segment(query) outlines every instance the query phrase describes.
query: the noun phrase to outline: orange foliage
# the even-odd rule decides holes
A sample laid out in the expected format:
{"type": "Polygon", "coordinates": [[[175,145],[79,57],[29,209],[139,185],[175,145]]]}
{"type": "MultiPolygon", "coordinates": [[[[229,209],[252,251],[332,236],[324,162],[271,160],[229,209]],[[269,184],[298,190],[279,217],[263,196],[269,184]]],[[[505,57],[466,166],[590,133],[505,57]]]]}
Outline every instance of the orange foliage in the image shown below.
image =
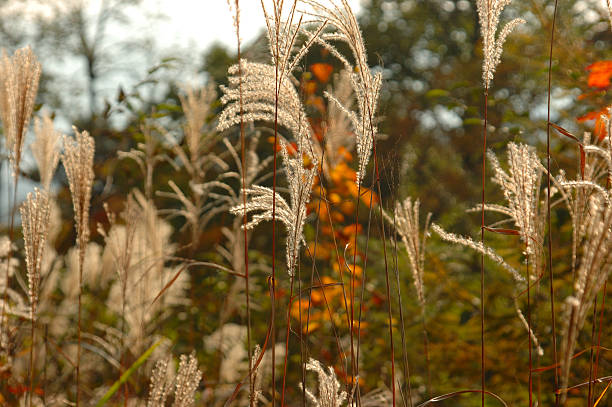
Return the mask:
{"type": "Polygon", "coordinates": [[[310,70],[313,74],[320,82],[324,83],[328,82],[333,71],[333,66],[325,63],[315,63],[310,66],[310,70]]]}
{"type": "MultiPolygon", "coordinates": [[[[355,239],[364,232],[362,224],[355,222],[356,205],[358,201],[367,206],[376,205],[379,201],[377,195],[362,185],[360,195],[356,183],[356,172],[349,166],[354,156],[344,147],[339,147],[338,151],[340,159],[337,164],[330,168],[324,183],[317,177],[313,189],[313,198],[308,206],[309,213],[316,213],[319,221],[316,248],[314,242],[309,242],[309,249],[316,259],[331,265],[333,276],[322,276],[320,281],[313,281],[313,288],[310,293],[293,301],[290,313],[293,318],[299,319],[301,313],[303,333],[315,331],[322,327],[322,323],[331,319],[335,325],[347,327],[348,321],[345,312],[345,303],[350,309],[353,305],[349,293],[350,282],[354,276],[354,290],[359,291],[363,270],[361,266],[352,264],[353,254],[359,259],[364,259],[364,253],[355,250],[355,239]],[[309,323],[307,328],[305,322],[309,312],[309,323]]],[[[307,80],[302,86],[305,94],[307,104],[319,110],[325,118],[326,107],[322,98],[316,95],[317,83],[310,78],[316,78],[319,83],[327,83],[334,69],[330,65],[320,63],[311,65],[310,69],[312,76],[306,74],[307,80]]],[[[322,124],[314,120],[311,124],[316,139],[322,142],[325,136],[322,124]]],[[[361,334],[365,333],[368,324],[361,322],[361,334]]],[[[375,301],[370,305],[379,306],[375,301]]],[[[354,136],[347,133],[348,138],[354,136]]]]}
{"type": "MultiPolygon", "coordinates": [[[[597,61],[585,68],[589,72],[587,81],[587,85],[592,88],[596,88],[597,91],[583,94],[578,97],[580,101],[602,93],[606,93],[611,84],[612,72],[612,59],[605,61],[597,61]]],[[[577,118],[577,122],[595,121],[593,131],[594,136],[600,140],[607,136],[603,118],[605,116],[610,117],[609,109],[612,108],[612,104],[597,110],[591,111],[577,118]]]]}
{"type": "Polygon", "coordinates": [[[597,88],[606,88],[610,86],[610,80],[612,76],[612,61],[598,61],[586,67],[589,72],[588,81],[587,86],[597,88]]]}
{"type": "Polygon", "coordinates": [[[605,125],[603,118],[605,116],[609,117],[609,109],[612,108],[612,105],[609,105],[600,110],[596,111],[589,112],[586,114],[577,118],[578,122],[583,122],[593,120],[595,120],[595,123],[593,131],[594,136],[601,140],[607,135],[605,125]]]}

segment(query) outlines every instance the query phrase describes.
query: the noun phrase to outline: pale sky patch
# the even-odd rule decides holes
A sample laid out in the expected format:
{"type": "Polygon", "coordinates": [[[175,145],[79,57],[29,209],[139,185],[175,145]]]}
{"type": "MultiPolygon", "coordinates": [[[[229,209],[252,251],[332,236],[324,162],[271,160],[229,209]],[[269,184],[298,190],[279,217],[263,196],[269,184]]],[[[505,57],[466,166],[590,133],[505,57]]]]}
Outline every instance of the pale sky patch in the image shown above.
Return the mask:
{"type": "MultiPolygon", "coordinates": [[[[220,43],[231,49],[236,46],[235,33],[233,25],[233,19],[228,7],[227,0],[145,0],[143,4],[148,8],[158,10],[167,17],[155,25],[156,38],[162,47],[184,46],[191,44],[200,49],[204,49],[216,42],[220,43]]],[[[253,40],[265,28],[265,23],[260,0],[240,0],[241,18],[240,31],[242,41],[247,43],[253,40]]],[[[361,0],[347,0],[356,15],[361,11],[361,0]]],[[[264,0],[267,9],[271,12],[271,0],[264,0]]],[[[288,9],[288,1],[284,7],[288,9]]],[[[302,5],[299,9],[306,10],[302,5]]]]}

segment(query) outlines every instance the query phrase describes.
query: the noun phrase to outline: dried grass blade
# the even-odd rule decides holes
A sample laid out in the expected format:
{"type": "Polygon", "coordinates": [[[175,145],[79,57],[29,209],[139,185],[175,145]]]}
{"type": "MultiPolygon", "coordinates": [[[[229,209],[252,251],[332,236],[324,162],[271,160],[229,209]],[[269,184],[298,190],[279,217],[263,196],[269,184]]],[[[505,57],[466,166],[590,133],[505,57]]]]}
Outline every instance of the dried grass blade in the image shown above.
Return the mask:
{"type": "Polygon", "coordinates": [[[515,229],[495,228],[484,226],[485,231],[507,235],[514,235],[518,236],[520,235],[520,231],[515,229]]]}
{"type": "Polygon", "coordinates": [[[559,132],[559,133],[568,137],[572,139],[577,142],[577,143],[582,144],[580,140],[575,136],[567,130],[562,127],[551,122],[549,122],[549,125],[559,132]]]}
{"type": "Polygon", "coordinates": [[[549,125],[554,128],[558,132],[563,135],[570,138],[578,143],[580,151],[580,170],[582,178],[584,179],[584,175],[586,162],[586,154],[584,150],[584,146],[582,142],[578,138],[568,131],[562,127],[551,122],[549,122],[549,125]]]}
{"type": "Polygon", "coordinates": [[[417,406],[418,407],[424,407],[437,402],[446,400],[455,397],[459,395],[470,393],[483,393],[487,395],[491,396],[500,402],[503,406],[508,407],[508,404],[499,396],[489,391],[485,390],[479,390],[473,389],[475,390],[463,390],[449,393],[432,398],[417,406]]]}
{"type": "Polygon", "coordinates": [[[567,393],[571,390],[577,389],[594,383],[601,383],[605,381],[611,382],[612,380],[612,376],[603,376],[605,377],[598,378],[588,381],[572,386],[566,388],[558,389],[555,394],[562,394],[567,393]]]}
{"type": "Polygon", "coordinates": [[[612,380],[609,380],[608,383],[601,394],[596,401],[593,406],[593,407],[597,407],[603,398],[606,393],[612,382],[612,380]]]}

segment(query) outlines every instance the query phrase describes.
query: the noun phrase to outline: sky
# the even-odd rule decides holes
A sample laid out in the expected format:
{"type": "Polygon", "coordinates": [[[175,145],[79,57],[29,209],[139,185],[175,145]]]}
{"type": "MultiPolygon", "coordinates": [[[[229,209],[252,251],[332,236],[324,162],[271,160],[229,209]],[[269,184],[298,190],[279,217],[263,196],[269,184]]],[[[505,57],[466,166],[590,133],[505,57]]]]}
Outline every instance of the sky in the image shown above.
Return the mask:
{"type": "MultiPolygon", "coordinates": [[[[234,48],[236,44],[232,16],[228,7],[227,0],[145,0],[144,4],[152,10],[158,9],[161,14],[168,16],[156,27],[156,31],[166,33],[163,37],[159,36],[160,46],[169,47],[176,45],[194,44],[197,48],[204,49],[215,42],[219,42],[229,47],[234,48]]],[[[261,8],[260,0],[240,0],[241,18],[240,30],[242,42],[248,42],[256,37],[265,27],[264,17],[261,8]]],[[[362,0],[347,0],[356,15],[360,12],[362,0]]],[[[263,0],[266,7],[271,11],[271,0],[263,0]]]]}

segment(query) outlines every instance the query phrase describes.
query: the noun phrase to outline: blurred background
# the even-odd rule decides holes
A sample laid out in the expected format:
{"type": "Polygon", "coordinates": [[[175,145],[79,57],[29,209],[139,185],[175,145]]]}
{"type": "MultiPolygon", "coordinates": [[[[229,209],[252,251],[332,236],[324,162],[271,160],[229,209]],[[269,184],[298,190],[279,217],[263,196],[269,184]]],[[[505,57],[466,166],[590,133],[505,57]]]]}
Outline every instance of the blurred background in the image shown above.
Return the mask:
{"type": "MultiPolygon", "coordinates": [[[[107,223],[102,203],[119,213],[129,192],[144,187],[140,170],[134,161],[118,158],[117,151],[129,151],[145,141],[145,129],[160,126],[171,135],[181,134],[184,118],[179,97],[185,85],[199,86],[227,84],[227,68],[237,61],[233,18],[225,0],[1,0],[0,5],[0,45],[10,52],[30,44],[43,67],[35,115],[49,111],[60,131],[70,135],[72,124],[93,134],[96,145],[92,222],[107,223]]],[[[480,200],[483,102],[481,73],[482,47],[475,2],[466,0],[348,0],[360,20],[370,65],[384,74],[380,113],[382,134],[378,154],[382,158],[382,201],[387,209],[407,195],[421,200],[422,212],[432,212],[434,221],[454,232],[478,236],[479,216],[465,212],[480,200]]],[[[416,390],[422,396],[473,387],[479,383],[478,255],[434,240],[428,253],[425,279],[431,363],[427,368],[420,354],[421,338],[420,314],[409,276],[402,280],[402,292],[407,293],[407,319],[416,390]]],[[[503,22],[519,16],[528,21],[509,37],[489,95],[490,148],[501,157],[508,142],[523,142],[536,146],[540,158],[545,157],[549,41],[553,9],[551,1],[515,1],[504,11],[503,22]]],[[[552,69],[551,120],[576,134],[599,130],[598,114],[612,104],[610,93],[612,34],[605,0],[560,1],[552,69]]],[[[217,274],[202,271],[193,274],[189,306],[180,308],[158,328],[174,342],[174,354],[197,350],[202,365],[213,366],[204,374],[214,383],[219,355],[201,348],[200,336],[211,336],[223,321],[244,321],[244,313],[216,316],[231,282],[218,280],[217,274]]],[[[524,381],[524,355],[516,349],[516,343],[525,344],[526,335],[508,298],[507,278],[495,274],[488,283],[488,312],[497,321],[488,326],[498,351],[492,352],[487,379],[509,402],[524,403],[524,395],[516,392],[517,383],[524,381]]],[[[302,65],[298,76],[309,115],[319,120],[325,110],[323,92],[334,83],[341,66],[327,51],[315,46],[302,65]]],[[[201,260],[219,260],[215,250],[224,239],[223,228],[233,220],[228,213],[214,218],[194,243],[182,217],[168,217],[178,255],[201,260]]],[[[386,360],[383,333],[385,321],[384,295],[380,276],[373,276],[367,294],[371,327],[364,335],[381,346],[371,349],[363,369],[384,372],[366,377],[365,388],[373,389],[388,379],[388,366],[380,367],[377,361],[386,360]]],[[[241,0],[242,56],[255,61],[269,61],[260,0],[241,0]]],[[[177,158],[159,133],[157,151],[171,156],[156,165],[152,189],[168,193],[170,179],[186,191],[190,187],[188,174],[176,170],[177,158]]],[[[71,203],[65,175],[61,169],[52,183],[64,221],[54,246],[59,254],[66,253],[75,240],[71,222],[71,203]]],[[[576,175],[576,145],[554,136],[552,142],[552,170],[568,169],[568,176],[576,175]]],[[[559,216],[552,219],[560,240],[554,263],[556,272],[568,281],[568,217],[559,216]]],[[[264,272],[254,284],[259,290],[254,337],[264,338],[267,309],[264,272]]],[[[29,151],[22,162],[21,198],[40,181],[29,151]]],[[[8,223],[7,193],[12,189],[8,166],[4,159],[0,181],[0,221],[8,223]]],[[[270,236],[259,232],[251,245],[258,262],[269,264],[270,236]]],[[[152,194],[157,208],[179,208],[180,204],[161,194],[152,194]]],[[[500,190],[488,182],[487,201],[498,202],[504,198],[500,190]]],[[[212,133],[221,102],[215,99],[207,122],[212,133]]],[[[271,143],[263,137],[258,150],[261,156],[271,151],[271,143]]],[[[373,230],[372,253],[380,254],[381,242],[373,230]]],[[[333,340],[328,331],[321,348],[334,349],[333,340]]],[[[559,299],[570,295],[571,283],[559,288],[559,299]]],[[[490,244],[506,247],[507,240],[493,236],[490,244]]],[[[373,256],[371,268],[382,268],[380,257],[373,256]]],[[[233,143],[239,139],[236,130],[227,135],[233,143]]],[[[92,241],[103,241],[92,226],[92,241]]],[[[601,362],[603,371],[610,368],[610,358],[601,362]]],[[[546,353],[540,365],[552,364],[546,353]]],[[[330,349],[327,362],[337,361],[330,349]]],[[[535,301],[546,302],[544,291],[535,301]]],[[[101,314],[91,305],[90,316],[101,314]]],[[[348,160],[347,174],[356,164],[348,160]]],[[[312,227],[305,232],[311,238],[315,233],[312,227]]],[[[549,383],[552,377],[546,372],[543,381],[549,383]]],[[[358,222],[365,226],[367,213],[358,222]]],[[[511,260],[520,266],[520,255],[511,260]]],[[[543,347],[551,346],[545,337],[543,347]]]]}
{"type": "MultiPolygon", "coordinates": [[[[235,37],[232,18],[226,1],[114,0],[4,0],[0,6],[0,44],[10,51],[30,43],[43,65],[43,74],[38,99],[39,107],[53,113],[61,130],[68,133],[72,124],[97,132],[125,130],[157,105],[171,101],[176,105],[176,89],[185,84],[224,83],[227,68],[235,59],[235,37]]],[[[410,192],[419,192],[432,210],[448,213],[448,208],[461,208],[476,195],[478,190],[455,180],[477,170],[479,122],[482,109],[480,86],[481,47],[475,4],[466,0],[436,0],[425,2],[414,0],[349,0],[350,5],[359,16],[371,64],[384,72],[385,84],[382,97],[383,129],[387,136],[381,149],[401,155],[403,187],[410,192]]],[[[491,95],[492,126],[496,128],[491,143],[514,141],[541,142],[545,129],[547,52],[551,6],[543,1],[534,0],[526,4],[519,2],[506,10],[504,18],[524,17],[527,21],[507,44],[491,95]]],[[[601,88],[587,86],[588,66],[609,56],[610,31],[605,0],[581,0],[560,5],[558,46],[555,50],[552,107],[552,119],[572,130],[594,128],[594,119],[580,124],[575,119],[606,104],[601,88]]],[[[241,35],[246,58],[265,59],[264,21],[259,0],[242,2],[241,35]]],[[[303,66],[305,72],[317,61],[340,67],[327,55],[312,53],[303,66]]],[[[129,143],[125,140],[108,141],[108,149],[116,148],[115,142],[129,143]]],[[[106,146],[102,143],[98,154],[104,154],[106,146]]]]}

